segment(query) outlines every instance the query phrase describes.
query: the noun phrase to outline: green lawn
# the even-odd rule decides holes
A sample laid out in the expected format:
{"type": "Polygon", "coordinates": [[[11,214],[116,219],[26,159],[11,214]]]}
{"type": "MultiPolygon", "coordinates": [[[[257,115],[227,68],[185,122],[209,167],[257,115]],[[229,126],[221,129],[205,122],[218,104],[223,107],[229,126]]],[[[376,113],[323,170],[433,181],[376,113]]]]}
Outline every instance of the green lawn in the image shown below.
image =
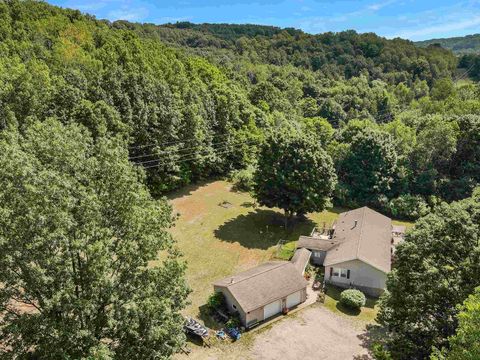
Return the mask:
{"type": "Polygon", "coordinates": [[[346,316],[354,319],[360,322],[360,326],[366,323],[373,323],[378,312],[377,299],[367,297],[366,305],[359,310],[353,310],[343,305],[339,302],[341,292],[344,290],[332,285],[327,285],[327,291],[324,305],[330,310],[343,316],[346,316]]]}
{"type": "MultiPolygon", "coordinates": [[[[300,235],[308,235],[314,226],[330,225],[344,209],[336,208],[319,213],[309,214],[306,219],[285,230],[282,211],[255,206],[252,197],[245,193],[231,191],[231,185],[224,181],[216,181],[197,185],[193,185],[173,194],[168,197],[179,218],[171,231],[188,264],[187,279],[193,291],[189,298],[191,303],[184,313],[197,317],[203,318],[200,309],[213,289],[212,282],[237,272],[248,269],[277,256],[276,245],[280,239],[286,243],[278,255],[282,258],[289,259],[295,247],[295,242],[300,235]]],[[[334,295],[326,300],[326,306],[335,311],[336,306],[334,295]]],[[[373,309],[359,314],[361,318],[369,316],[373,318],[373,309]]]]}

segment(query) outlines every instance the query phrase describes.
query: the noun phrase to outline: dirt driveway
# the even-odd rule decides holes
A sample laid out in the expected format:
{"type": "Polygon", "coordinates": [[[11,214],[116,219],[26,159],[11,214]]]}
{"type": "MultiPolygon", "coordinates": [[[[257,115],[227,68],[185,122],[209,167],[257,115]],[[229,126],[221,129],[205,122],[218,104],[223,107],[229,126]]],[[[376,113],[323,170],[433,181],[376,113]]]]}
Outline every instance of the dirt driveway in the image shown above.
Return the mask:
{"type": "Polygon", "coordinates": [[[227,348],[217,349],[206,349],[196,348],[187,359],[207,359],[211,360],[220,359],[290,360],[300,359],[305,360],[364,360],[371,359],[366,349],[362,343],[362,335],[365,331],[364,327],[346,317],[340,316],[321,306],[315,305],[272,324],[270,328],[251,333],[253,340],[248,346],[242,345],[243,339],[236,344],[230,344],[227,348]]]}

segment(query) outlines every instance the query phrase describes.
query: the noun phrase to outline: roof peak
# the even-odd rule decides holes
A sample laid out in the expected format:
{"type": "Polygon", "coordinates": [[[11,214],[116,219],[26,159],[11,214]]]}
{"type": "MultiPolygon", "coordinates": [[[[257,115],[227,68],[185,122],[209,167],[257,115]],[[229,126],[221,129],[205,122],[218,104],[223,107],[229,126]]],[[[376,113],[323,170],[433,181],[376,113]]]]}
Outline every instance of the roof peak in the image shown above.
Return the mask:
{"type": "Polygon", "coordinates": [[[238,274],[234,275],[224,278],[224,280],[230,278],[232,281],[227,284],[223,285],[226,287],[230,287],[229,286],[238,284],[242,282],[253,278],[264,274],[268,272],[290,263],[291,262],[277,261],[269,261],[264,263],[263,263],[256,266],[252,268],[238,274]],[[239,277],[242,273],[251,271],[255,269],[260,267],[264,267],[265,269],[256,273],[250,275],[239,279],[239,280],[235,281],[235,277],[239,277]],[[273,265],[271,266],[265,266],[267,265],[273,265]]]}

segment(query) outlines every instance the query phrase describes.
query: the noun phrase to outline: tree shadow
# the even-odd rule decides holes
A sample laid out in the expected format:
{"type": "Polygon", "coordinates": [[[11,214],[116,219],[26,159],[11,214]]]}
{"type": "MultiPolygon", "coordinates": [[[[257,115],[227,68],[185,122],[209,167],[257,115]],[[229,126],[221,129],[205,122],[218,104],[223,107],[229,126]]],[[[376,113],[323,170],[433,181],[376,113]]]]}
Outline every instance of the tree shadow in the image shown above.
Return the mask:
{"type": "Polygon", "coordinates": [[[338,310],[343,313],[350,316],[357,316],[361,313],[361,309],[354,309],[346,306],[339,302],[337,302],[336,306],[337,310],[338,310]]]}
{"type": "Polygon", "coordinates": [[[219,179],[214,178],[210,178],[208,179],[199,181],[183,186],[179,189],[168,192],[159,196],[156,196],[156,198],[160,198],[165,197],[169,200],[174,200],[178,198],[180,198],[191,195],[197,190],[210,184],[214,181],[219,180],[219,179]]]}
{"type": "Polygon", "coordinates": [[[237,242],[244,247],[251,249],[267,249],[277,244],[279,240],[284,240],[287,242],[298,240],[299,236],[310,233],[312,229],[316,224],[309,219],[298,219],[294,221],[285,230],[283,214],[271,210],[263,209],[257,209],[246,214],[237,217],[228,221],[217,228],[214,232],[215,236],[221,240],[234,243],[237,242]]]}
{"type": "Polygon", "coordinates": [[[373,348],[374,344],[385,345],[386,339],[386,330],[383,326],[376,324],[367,324],[365,331],[356,336],[361,340],[361,346],[368,350],[369,354],[372,355],[373,348]]]}
{"type": "Polygon", "coordinates": [[[372,360],[372,357],[370,355],[364,354],[362,355],[354,355],[352,359],[355,360],[372,360]]]}
{"type": "Polygon", "coordinates": [[[243,207],[248,208],[256,208],[258,205],[254,202],[244,202],[240,205],[243,207]]]}
{"type": "Polygon", "coordinates": [[[198,316],[199,318],[207,328],[214,330],[214,331],[219,330],[224,327],[221,323],[217,321],[213,318],[210,310],[206,304],[199,306],[199,311],[198,316]]]}

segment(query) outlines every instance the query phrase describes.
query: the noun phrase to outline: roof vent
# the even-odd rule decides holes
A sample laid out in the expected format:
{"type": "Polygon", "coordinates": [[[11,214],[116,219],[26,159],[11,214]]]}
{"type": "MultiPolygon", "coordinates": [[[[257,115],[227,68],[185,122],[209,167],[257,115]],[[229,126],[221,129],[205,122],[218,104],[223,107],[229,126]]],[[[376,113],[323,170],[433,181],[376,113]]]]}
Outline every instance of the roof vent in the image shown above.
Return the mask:
{"type": "Polygon", "coordinates": [[[232,277],[230,281],[230,284],[233,284],[234,282],[234,278],[232,277]]]}
{"type": "Polygon", "coordinates": [[[357,226],[358,222],[358,220],[354,220],[354,224],[353,228],[355,228],[357,226]]]}

